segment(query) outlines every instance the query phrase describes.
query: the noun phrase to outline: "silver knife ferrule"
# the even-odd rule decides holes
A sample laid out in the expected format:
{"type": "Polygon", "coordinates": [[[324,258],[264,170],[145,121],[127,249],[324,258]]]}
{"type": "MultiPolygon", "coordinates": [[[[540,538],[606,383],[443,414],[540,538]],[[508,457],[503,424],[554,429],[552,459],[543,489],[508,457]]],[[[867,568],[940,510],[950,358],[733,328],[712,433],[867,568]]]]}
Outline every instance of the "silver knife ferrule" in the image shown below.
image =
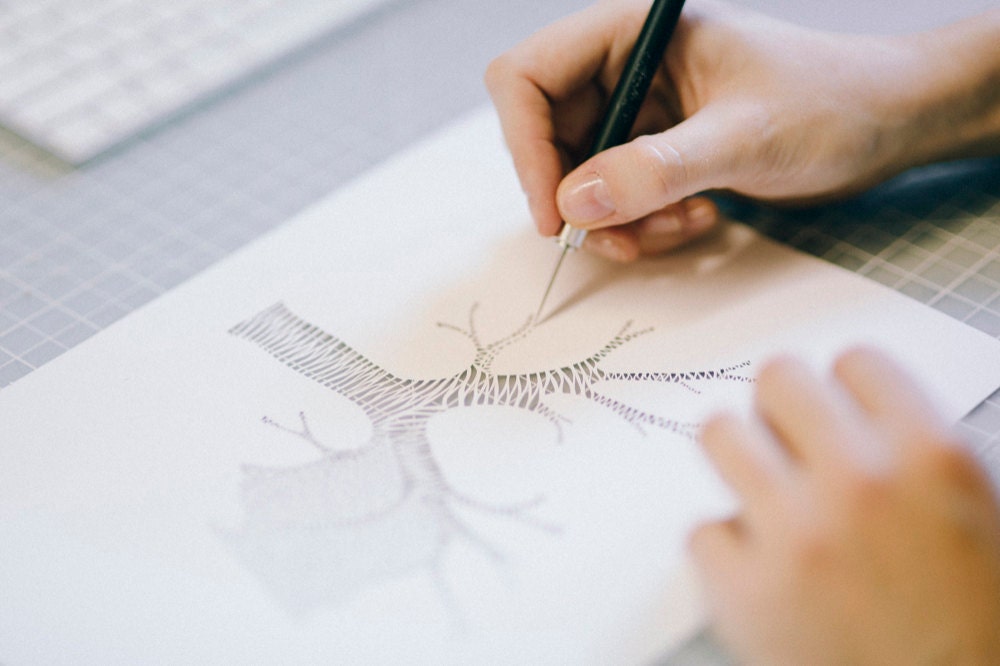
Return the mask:
{"type": "Polygon", "coordinates": [[[586,230],[573,227],[565,223],[563,228],[557,239],[558,244],[565,249],[569,249],[576,250],[581,246],[588,232],[586,230]]]}

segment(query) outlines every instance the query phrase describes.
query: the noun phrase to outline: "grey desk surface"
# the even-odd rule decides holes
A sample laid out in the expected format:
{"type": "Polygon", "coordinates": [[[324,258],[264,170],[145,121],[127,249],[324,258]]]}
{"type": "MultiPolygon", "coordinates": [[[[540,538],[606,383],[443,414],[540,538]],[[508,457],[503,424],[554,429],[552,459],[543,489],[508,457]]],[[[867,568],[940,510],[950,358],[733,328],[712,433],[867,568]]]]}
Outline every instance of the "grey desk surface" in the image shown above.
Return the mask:
{"type": "MultiPolygon", "coordinates": [[[[509,0],[499,3],[452,0],[397,0],[178,115],[109,154],[76,170],[0,129],[0,387],[15,381],[288,218],[356,175],[439,126],[488,100],[480,80],[488,60],[547,22],[588,4],[580,0],[509,0]]],[[[731,212],[777,238],[884,283],[994,336],[1000,336],[1000,160],[982,160],[915,171],[854,201],[792,214],[734,202],[731,212]]],[[[992,0],[931,3],[926,0],[838,4],[782,0],[742,0],[775,15],[819,27],[870,32],[902,32],[936,25],[993,6],[992,0]]],[[[996,475],[1000,466],[1000,392],[964,419],[961,428],[996,475]]],[[[704,635],[667,659],[671,663],[723,663],[725,658],[704,635]]]]}

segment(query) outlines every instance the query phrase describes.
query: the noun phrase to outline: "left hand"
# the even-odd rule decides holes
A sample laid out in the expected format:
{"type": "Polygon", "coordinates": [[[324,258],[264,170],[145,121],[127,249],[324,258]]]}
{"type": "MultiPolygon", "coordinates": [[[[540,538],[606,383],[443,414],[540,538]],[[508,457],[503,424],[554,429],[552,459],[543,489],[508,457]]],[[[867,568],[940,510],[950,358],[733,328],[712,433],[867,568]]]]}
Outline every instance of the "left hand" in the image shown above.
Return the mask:
{"type": "Polygon", "coordinates": [[[1000,509],[987,476],[966,450],[957,445],[935,416],[932,407],[895,365],[875,351],[857,350],[837,359],[832,382],[822,381],[797,362],[785,359],[769,364],[760,375],[755,408],[764,426],[746,424],[728,415],[714,418],[703,429],[703,445],[712,462],[743,503],[736,518],[702,525],[691,537],[691,550],[701,575],[717,633],[743,664],[1000,664],[1000,509]]]}

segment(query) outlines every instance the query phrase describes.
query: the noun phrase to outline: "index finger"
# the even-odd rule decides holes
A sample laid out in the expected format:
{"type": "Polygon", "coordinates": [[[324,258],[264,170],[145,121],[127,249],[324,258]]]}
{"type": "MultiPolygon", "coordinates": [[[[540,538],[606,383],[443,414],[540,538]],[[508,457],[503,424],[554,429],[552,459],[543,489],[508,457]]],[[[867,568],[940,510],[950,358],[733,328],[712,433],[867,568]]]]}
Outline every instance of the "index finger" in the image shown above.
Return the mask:
{"type": "Polygon", "coordinates": [[[558,141],[554,104],[592,83],[605,62],[614,31],[609,28],[618,17],[606,16],[608,8],[598,5],[554,23],[494,60],[486,71],[486,83],[500,120],[505,140],[511,153],[515,168],[539,231],[546,235],[555,235],[563,225],[555,202],[555,191],[564,174],[564,164],[558,141]]]}
{"type": "MultiPolygon", "coordinates": [[[[555,201],[555,191],[563,175],[562,159],[556,141],[551,108],[543,92],[528,79],[512,73],[497,83],[490,83],[490,90],[521,187],[525,193],[532,216],[540,233],[553,236],[560,230],[562,223],[555,201]]],[[[495,75],[491,80],[498,81],[495,75]]]]}

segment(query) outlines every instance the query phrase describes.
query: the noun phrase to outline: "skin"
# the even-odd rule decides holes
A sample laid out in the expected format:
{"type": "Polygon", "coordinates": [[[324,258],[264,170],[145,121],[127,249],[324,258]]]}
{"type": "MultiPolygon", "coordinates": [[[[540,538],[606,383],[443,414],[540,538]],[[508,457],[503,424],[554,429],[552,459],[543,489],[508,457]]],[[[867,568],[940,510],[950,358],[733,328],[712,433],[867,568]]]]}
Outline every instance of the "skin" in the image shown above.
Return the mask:
{"type": "Polygon", "coordinates": [[[823,380],[792,359],[779,359],[766,366],[759,378],[756,395],[757,423],[744,423],[730,415],[715,416],[705,427],[701,441],[708,456],[742,501],[741,511],[733,519],[701,525],[691,536],[690,548],[700,572],[718,633],[744,664],[1000,664],[1000,509],[987,476],[934,415],[934,409],[897,366],[877,351],[862,349],[848,352],[836,361],[831,380],[823,380]]]}
{"type": "Polygon", "coordinates": [[[837,35],[801,28],[713,0],[689,1],[637,121],[634,140],[584,161],[591,137],[648,9],[648,1],[605,1],[543,29],[491,62],[485,77],[537,228],[544,236],[557,234],[563,222],[591,230],[585,248],[615,260],[630,261],[641,255],[662,253],[709,231],[720,222],[716,206],[698,192],[724,189],[763,200],[798,203],[831,199],[863,190],[909,167],[936,160],[1000,153],[1000,50],[996,49],[1000,9],[934,32],[901,37],[837,35]]]}
{"type": "MultiPolygon", "coordinates": [[[[721,189],[772,202],[815,202],[856,193],[913,166],[939,160],[1000,153],[1000,9],[926,33],[900,37],[834,35],[797,27],[713,0],[689,0],[638,120],[633,141],[585,160],[590,138],[648,9],[648,0],[608,0],[549,26],[493,61],[485,77],[539,233],[554,236],[564,222],[590,230],[584,248],[619,262],[665,252],[713,230],[721,221],[715,205],[700,192],[721,189]]],[[[690,541],[718,634],[741,662],[767,664],[1000,664],[1000,508],[985,473],[934,416],[934,409],[895,365],[875,350],[854,350],[836,361],[832,378],[817,378],[795,361],[781,358],[766,367],[757,383],[756,420],[746,424],[724,414],[709,421],[702,436],[705,451],[742,502],[734,518],[698,527],[690,541]]]]}

